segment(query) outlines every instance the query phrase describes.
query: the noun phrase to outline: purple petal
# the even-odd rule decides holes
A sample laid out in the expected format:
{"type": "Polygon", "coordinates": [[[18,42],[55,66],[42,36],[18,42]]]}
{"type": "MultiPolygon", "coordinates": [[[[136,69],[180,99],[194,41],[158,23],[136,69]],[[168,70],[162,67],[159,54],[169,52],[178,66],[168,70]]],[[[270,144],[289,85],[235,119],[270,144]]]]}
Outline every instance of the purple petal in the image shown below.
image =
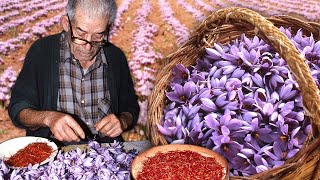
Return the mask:
{"type": "Polygon", "coordinates": [[[217,128],[221,125],[220,124],[217,120],[215,115],[211,113],[210,114],[204,117],[205,121],[205,122],[208,126],[209,127],[212,129],[219,129],[217,128]]]}
{"type": "Polygon", "coordinates": [[[236,78],[240,79],[241,76],[242,78],[243,74],[244,76],[245,70],[240,69],[242,68],[238,68],[234,70],[231,76],[231,78],[236,78]]]}
{"type": "Polygon", "coordinates": [[[221,129],[221,133],[224,135],[229,135],[230,133],[230,131],[228,127],[224,126],[222,126],[221,129]]]}
{"type": "Polygon", "coordinates": [[[264,87],[263,80],[261,76],[257,73],[255,73],[254,76],[251,77],[252,81],[258,86],[260,87],[264,87]]]}
{"type": "Polygon", "coordinates": [[[260,165],[256,167],[256,168],[257,173],[264,172],[262,171],[266,171],[269,169],[267,167],[263,165],[260,165]]]}
{"type": "Polygon", "coordinates": [[[161,125],[157,124],[158,130],[159,128],[160,133],[166,136],[171,136],[171,132],[167,129],[163,128],[161,125]]]}
{"type": "Polygon", "coordinates": [[[201,109],[207,112],[211,112],[217,110],[217,109],[216,105],[209,99],[207,98],[202,98],[200,99],[202,103],[200,107],[201,107],[201,109]]]}
{"type": "Polygon", "coordinates": [[[217,50],[210,48],[206,48],[206,52],[208,53],[209,57],[210,58],[218,60],[221,59],[222,54],[220,54],[217,50]]]}
{"type": "Polygon", "coordinates": [[[215,102],[217,106],[222,107],[228,103],[229,102],[224,100],[226,100],[226,95],[228,94],[225,93],[220,95],[219,95],[216,100],[215,102]]]}
{"type": "Polygon", "coordinates": [[[276,143],[275,141],[273,146],[274,148],[273,149],[274,153],[277,157],[278,158],[273,160],[280,160],[281,156],[282,158],[282,153],[283,153],[281,149],[280,145],[276,140],[276,143]]]}
{"type": "Polygon", "coordinates": [[[176,102],[182,103],[184,102],[180,100],[180,95],[175,92],[167,92],[166,95],[167,96],[169,100],[176,102]]]}
{"type": "Polygon", "coordinates": [[[280,94],[279,93],[280,98],[284,98],[288,93],[290,93],[293,87],[293,85],[291,84],[287,84],[289,85],[284,85],[281,87],[280,94]]]}
{"type": "Polygon", "coordinates": [[[236,66],[226,66],[224,69],[223,74],[225,75],[233,73],[237,68],[236,66]]]}
{"type": "Polygon", "coordinates": [[[251,122],[253,118],[257,117],[258,114],[255,112],[245,112],[243,116],[243,120],[248,121],[246,122],[251,122]]]}
{"type": "Polygon", "coordinates": [[[227,103],[222,109],[234,111],[238,109],[238,102],[236,101],[232,101],[234,102],[227,103]]]}
{"type": "Polygon", "coordinates": [[[291,151],[289,151],[288,155],[287,153],[287,158],[290,158],[294,156],[299,150],[300,149],[295,149],[291,151]]]}
{"type": "Polygon", "coordinates": [[[233,55],[228,53],[224,53],[222,56],[222,58],[232,62],[237,60],[239,57],[233,55]]]}
{"type": "Polygon", "coordinates": [[[263,113],[268,116],[270,116],[274,111],[273,105],[270,103],[266,103],[263,108],[263,113]]]}
{"type": "Polygon", "coordinates": [[[214,46],[216,49],[220,54],[224,54],[224,52],[223,47],[216,43],[214,43],[214,46]]]}
{"type": "Polygon", "coordinates": [[[277,120],[278,116],[278,112],[276,111],[272,113],[270,117],[270,121],[274,122],[275,121],[277,120]]]}
{"type": "Polygon", "coordinates": [[[294,107],[294,101],[290,101],[290,102],[285,103],[281,109],[280,112],[281,115],[284,116],[288,115],[293,109],[294,107]]]}

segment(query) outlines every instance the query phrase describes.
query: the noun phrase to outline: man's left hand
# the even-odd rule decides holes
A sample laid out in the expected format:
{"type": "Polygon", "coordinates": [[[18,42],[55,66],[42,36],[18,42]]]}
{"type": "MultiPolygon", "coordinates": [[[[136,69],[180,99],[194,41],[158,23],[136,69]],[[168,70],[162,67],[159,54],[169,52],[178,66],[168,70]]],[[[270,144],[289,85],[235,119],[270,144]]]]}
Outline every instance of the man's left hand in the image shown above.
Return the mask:
{"type": "Polygon", "coordinates": [[[95,125],[96,130],[101,133],[105,135],[105,136],[112,137],[116,137],[120,135],[123,131],[121,127],[121,124],[119,119],[114,114],[110,114],[108,115],[102,119],[97,123],[95,125]]]}

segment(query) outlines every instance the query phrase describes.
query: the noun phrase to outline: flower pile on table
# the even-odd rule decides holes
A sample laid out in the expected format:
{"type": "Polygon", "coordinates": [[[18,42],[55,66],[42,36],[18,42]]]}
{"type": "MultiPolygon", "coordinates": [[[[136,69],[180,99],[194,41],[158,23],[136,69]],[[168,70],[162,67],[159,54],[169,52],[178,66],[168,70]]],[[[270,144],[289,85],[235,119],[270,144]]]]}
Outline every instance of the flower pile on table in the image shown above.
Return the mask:
{"type": "MultiPolygon", "coordinates": [[[[211,48],[207,48],[204,57],[199,58],[194,66],[186,67],[178,63],[172,71],[172,79],[166,95],[164,115],[158,127],[159,131],[163,134],[168,143],[181,143],[198,145],[214,150],[222,155],[227,159],[231,169],[231,175],[252,175],[283,164],[285,160],[295,155],[301,147],[311,129],[310,121],[304,112],[300,90],[285,60],[281,58],[274,48],[256,36],[249,38],[244,34],[239,38],[225,45],[216,44],[211,48]]],[[[320,41],[316,42],[312,36],[305,37],[300,29],[295,35],[290,29],[285,29],[281,27],[281,31],[286,34],[301,54],[305,58],[318,87],[320,74],[320,41]]]]}
{"type": "Polygon", "coordinates": [[[59,151],[56,157],[50,163],[40,166],[38,164],[34,165],[30,165],[26,168],[20,169],[10,169],[4,162],[0,160],[0,180],[5,179],[44,179],[42,180],[53,179],[110,179],[125,180],[130,179],[130,166],[132,161],[137,155],[137,151],[133,150],[125,151],[122,143],[116,142],[109,144],[104,145],[106,146],[101,145],[95,141],[88,142],[88,147],[82,151],[79,148],[66,152],[59,151]]]}

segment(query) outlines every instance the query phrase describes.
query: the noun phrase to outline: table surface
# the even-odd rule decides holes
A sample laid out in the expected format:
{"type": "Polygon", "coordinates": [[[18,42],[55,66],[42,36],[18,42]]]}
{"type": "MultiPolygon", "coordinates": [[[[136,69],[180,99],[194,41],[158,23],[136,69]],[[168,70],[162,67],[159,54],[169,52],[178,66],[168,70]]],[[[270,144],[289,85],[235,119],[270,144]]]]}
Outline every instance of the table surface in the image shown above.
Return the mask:
{"type": "MultiPolygon", "coordinates": [[[[144,141],[137,141],[123,142],[124,149],[127,151],[133,149],[137,150],[139,153],[143,152],[143,151],[148,149],[152,146],[150,142],[151,141],[146,140],[144,141]]],[[[78,148],[83,149],[87,147],[86,143],[81,145],[71,145],[60,148],[64,151],[70,151],[78,148]]]]}
{"type": "Polygon", "coordinates": [[[150,148],[151,147],[153,146],[151,145],[150,141],[146,140],[147,141],[140,141],[124,142],[123,146],[124,144],[124,149],[128,150],[132,149],[136,149],[139,153],[140,152],[144,151],[150,148]]]}

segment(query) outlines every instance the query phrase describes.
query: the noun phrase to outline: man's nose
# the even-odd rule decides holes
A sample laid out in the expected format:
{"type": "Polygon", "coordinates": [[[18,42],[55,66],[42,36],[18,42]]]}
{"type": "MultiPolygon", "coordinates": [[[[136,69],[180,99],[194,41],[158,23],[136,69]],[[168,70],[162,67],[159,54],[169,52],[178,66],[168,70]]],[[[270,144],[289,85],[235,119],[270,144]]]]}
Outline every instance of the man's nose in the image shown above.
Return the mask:
{"type": "MultiPolygon", "coordinates": [[[[85,49],[89,51],[90,50],[92,49],[92,45],[89,43],[88,43],[84,45],[85,49]]],[[[88,42],[91,42],[92,37],[89,35],[88,36],[86,39],[88,42]]]]}
{"type": "Polygon", "coordinates": [[[84,48],[88,51],[90,51],[92,49],[92,45],[89,43],[88,43],[84,45],[84,48]]]}

